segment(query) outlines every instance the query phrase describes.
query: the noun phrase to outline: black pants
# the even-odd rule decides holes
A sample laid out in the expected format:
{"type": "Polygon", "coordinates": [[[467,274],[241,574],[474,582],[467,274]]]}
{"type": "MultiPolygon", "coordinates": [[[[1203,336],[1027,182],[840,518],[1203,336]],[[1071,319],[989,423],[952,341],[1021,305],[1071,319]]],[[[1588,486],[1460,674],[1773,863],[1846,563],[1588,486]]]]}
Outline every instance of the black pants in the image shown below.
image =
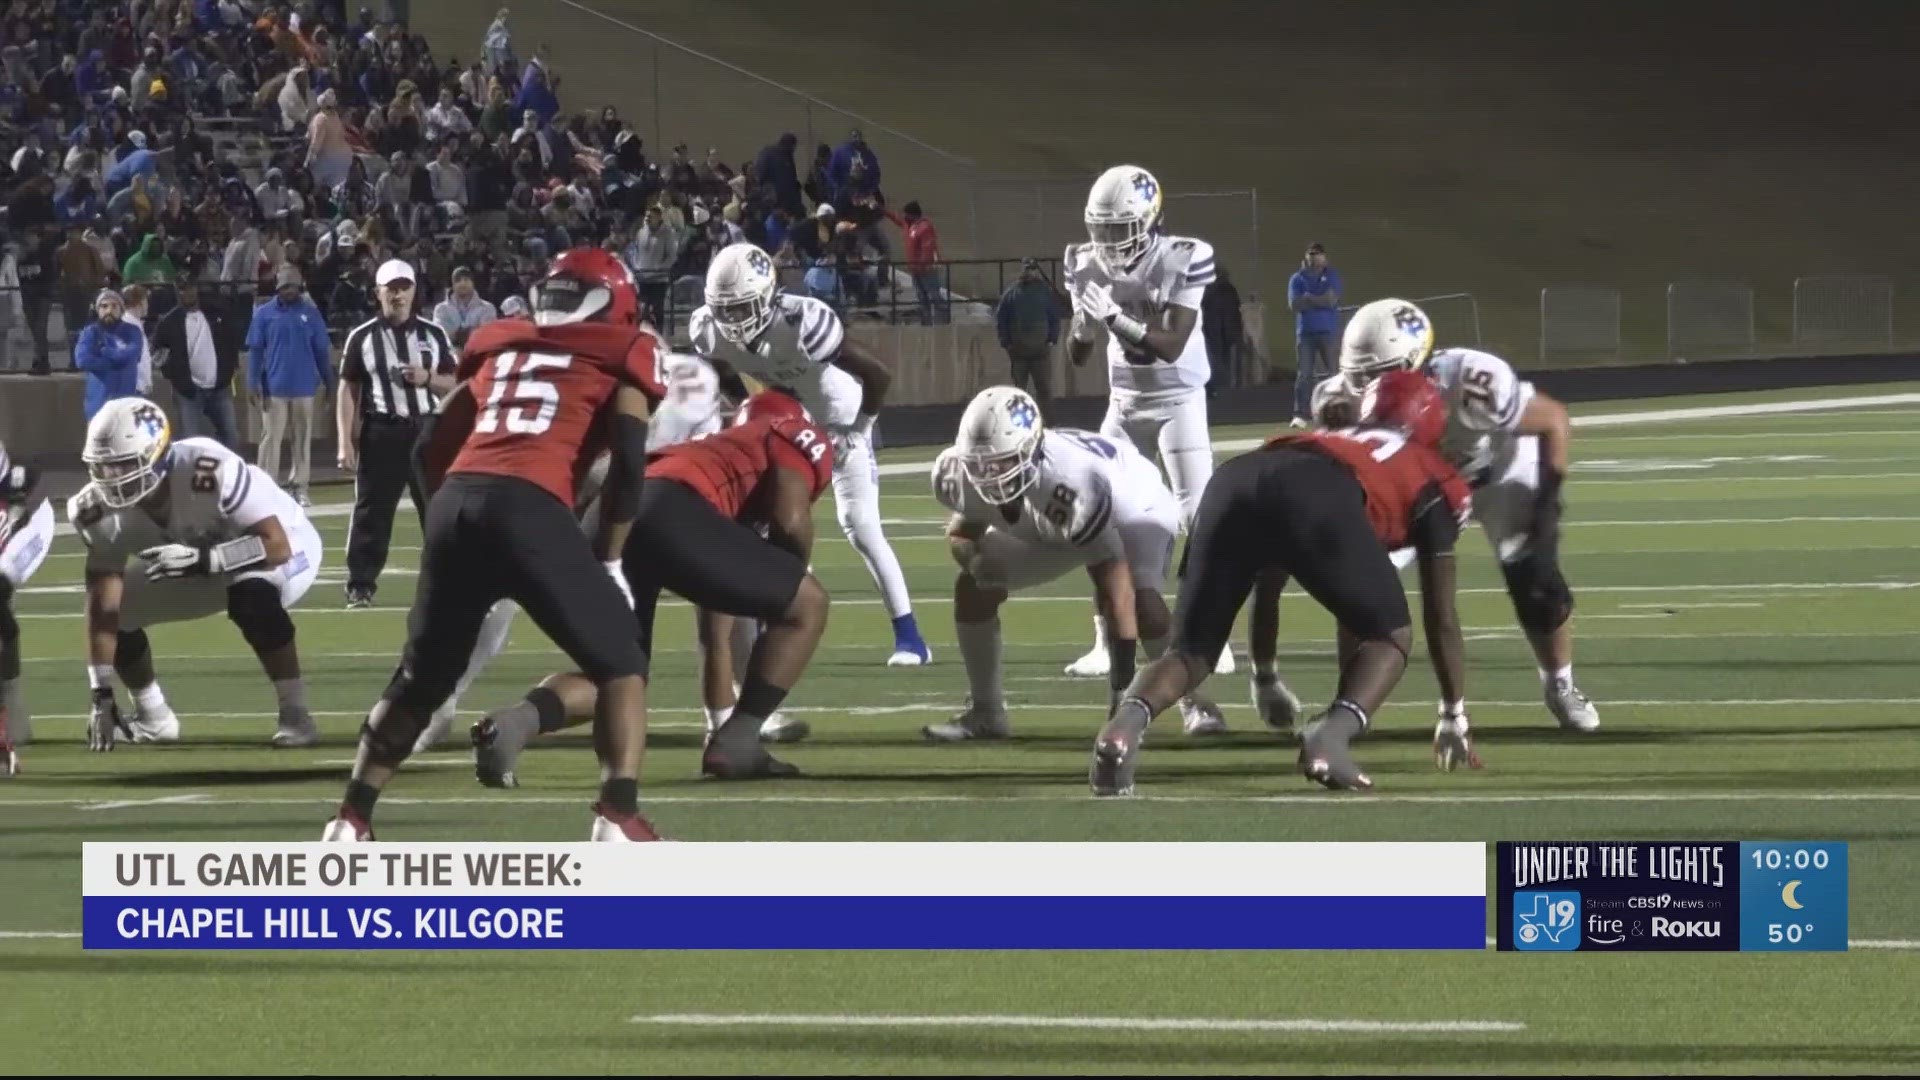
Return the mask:
{"type": "Polygon", "coordinates": [[[754,529],[728,518],[693,489],[674,479],[649,479],[643,487],[636,521],[622,554],[623,570],[634,598],[634,615],[642,654],[650,659],[654,618],[660,591],[671,591],[703,609],[761,621],[777,620],[789,609],[808,572],[805,560],[760,536],[754,529]]]}
{"type": "Polygon", "coordinates": [[[634,615],[593,553],[572,512],[549,492],[519,477],[455,473],[437,490],[428,509],[418,586],[408,619],[408,638],[402,672],[388,693],[421,714],[431,713],[447,699],[465,670],[487,612],[501,599],[515,600],[582,673],[597,682],[644,673],[645,666],[634,631],[634,615]]]}
{"type": "Polygon", "coordinates": [[[1226,644],[1236,617],[1261,570],[1285,570],[1334,616],[1339,625],[1363,639],[1379,639],[1411,624],[1403,589],[1388,553],[1370,525],[1363,488],[1347,468],[1328,456],[1306,449],[1280,448],[1247,453],[1224,464],[1209,481],[1191,527],[1174,621],[1173,651],[1215,662],[1226,644]]]}
{"type": "Polygon", "coordinates": [[[421,423],[411,419],[368,417],[363,420],[359,442],[355,500],[350,524],[347,553],[347,590],[373,591],[387,560],[394,515],[403,489],[409,494],[424,527],[427,501],[413,477],[411,454],[421,423]]]}

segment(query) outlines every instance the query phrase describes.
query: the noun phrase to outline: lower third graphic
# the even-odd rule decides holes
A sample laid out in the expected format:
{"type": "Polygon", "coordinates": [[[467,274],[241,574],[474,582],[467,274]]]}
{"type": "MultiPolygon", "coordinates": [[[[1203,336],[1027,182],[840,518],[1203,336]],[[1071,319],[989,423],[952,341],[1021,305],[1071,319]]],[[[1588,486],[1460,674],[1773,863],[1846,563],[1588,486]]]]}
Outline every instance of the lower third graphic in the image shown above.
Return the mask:
{"type": "Polygon", "coordinates": [[[1571,951],[1579,948],[1581,935],[1579,925],[1581,898],[1578,891],[1523,891],[1514,893],[1512,902],[1514,948],[1521,951],[1571,951]]]}

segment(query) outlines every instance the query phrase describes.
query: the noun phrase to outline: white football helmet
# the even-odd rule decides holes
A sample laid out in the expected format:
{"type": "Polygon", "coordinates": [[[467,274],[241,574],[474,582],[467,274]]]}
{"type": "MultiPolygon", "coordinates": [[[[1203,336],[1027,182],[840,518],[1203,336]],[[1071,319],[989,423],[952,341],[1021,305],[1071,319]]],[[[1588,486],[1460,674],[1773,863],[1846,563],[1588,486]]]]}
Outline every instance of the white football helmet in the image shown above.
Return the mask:
{"type": "Polygon", "coordinates": [[[1107,169],[1094,183],[1089,193],[1084,218],[1095,257],[1110,274],[1123,274],[1137,265],[1159,235],[1163,205],[1161,185],[1151,173],[1137,166],[1122,165],[1107,169]]]}
{"type": "Polygon", "coordinates": [[[719,334],[728,340],[741,345],[751,343],[771,326],[775,318],[774,301],[777,290],[777,280],[773,260],[767,253],[752,243],[743,242],[726,246],[712,260],[705,279],[704,298],[719,334]]]}
{"type": "Polygon", "coordinates": [[[1339,358],[1340,372],[1350,391],[1356,394],[1363,393],[1367,385],[1388,371],[1419,369],[1432,353],[1434,334],[1432,323],[1422,309],[1407,300],[1388,298],[1367,303],[1354,312],[1344,331],[1339,358]]]}
{"type": "Polygon", "coordinates": [[[171,439],[169,421],[159,406],[143,398],[131,397],[109,401],[90,422],[82,458],[94,487],[99,491],[103,503],[110,508],[123,509],[134,505],[158,488],[165,478],[166,458],[171,439]]]}
{"type": "Polygon", "coordinates": [[[1030,395],[1014,386],[995,386],[979,393],[964,410],[956,442],[963,473],[983,498],[995,505],[1007,505],[1020,498],[1038,479],[1037,457],[1044,429],[1038,406],[1030,395]]]}

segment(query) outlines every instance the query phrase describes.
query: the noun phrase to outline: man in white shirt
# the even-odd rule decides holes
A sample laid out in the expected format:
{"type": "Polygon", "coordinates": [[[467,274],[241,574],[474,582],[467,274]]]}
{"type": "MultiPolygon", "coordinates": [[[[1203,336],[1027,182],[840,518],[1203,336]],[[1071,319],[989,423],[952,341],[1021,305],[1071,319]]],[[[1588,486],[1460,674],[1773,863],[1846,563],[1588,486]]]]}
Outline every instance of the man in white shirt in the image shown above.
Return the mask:
{"type": "Polygon", "coordinates": [[[452,271],[450,295],[433,308],[432,320],[447,333],[456,350],[464,349],[467,339],[475,329],[497,319],[499,315],[494,305],[477,294],[471,269],[462,265],[452,271]]]}
{"type": "Polygon", "coordinates": [[[451,134],[463,135],[472,130],[472,122],[456,104],[453,90],[449,87],[441,87],[437,103],[427,112],[426,138],[430,141],[439,141],[451,134]]]}
{"type": "Polygon", "coordinates": [[[152,337],[153,350],[158,360],[161,374],[172,386],[179,402],[182,426],[189,437],[211,437],[230,449],[238,445],[230,386],[238,364],[237,331],[224,311],[201,307],[199,283],[190,277],[178,281],[178,305],[158,322],[152,337]]]}

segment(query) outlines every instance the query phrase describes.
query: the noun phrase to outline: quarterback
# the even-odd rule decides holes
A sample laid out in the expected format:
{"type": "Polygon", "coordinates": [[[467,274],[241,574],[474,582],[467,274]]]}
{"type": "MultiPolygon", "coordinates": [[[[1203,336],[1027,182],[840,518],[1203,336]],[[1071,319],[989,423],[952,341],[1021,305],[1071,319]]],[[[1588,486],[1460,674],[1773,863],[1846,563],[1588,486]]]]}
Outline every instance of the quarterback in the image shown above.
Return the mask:
{"type": "Polygon", "coordinates": [[[162,623],[192,621],[224,611],[256,654],[278,697],[278,726],[271,740],[276,747],[310,747],[320,737],[308,705],[289,609],[309,590],[322,564],[322,539],[299,505],[264,472],[210,438],[171,440],[169,424],[159,406],[142,398],[109,401],[90,423],[82,456],[91,481],[68,501],[68,517],[85,547],[86,624],[92,704],[88,746],[95,751],[111,751],[120,732],[137,742],[177,741],[181,726],[156,680],[147,629],[162,623]],[[111,679],[116,672],[133,697],[135,717],[123,720],[111,679]],[[136,556],[142,565],[129,575],[128,561],[136,556]]]}
{"type": "MultiPolygon", "coordinates": [[[[1104,171],[1091,188],[1084,214],[1089,241],[1067,246],[1063,258],[1064,277],[1075,308],[1067,355],[1075,365],[1084,364],[1104,335],[1110,388],[1109,406],[1100,428],[1102,437],[1130,443],[1149,457],[1157,450],[1185,524],[1189,526],[1214,468],[1204,392],[1210,369],[1201,328],[1201,299],[1216,275],[1213,247],[1205,241],[1163,232],[1163,188],[1150,171],[1123,164],[1104,171]]],[[[1096,646],[1067,668],[1067,674],[1090,677],[1106,673],[1103,629],[1096,618],[1096,646]]],[[[1217,669],[1221,674],[1233,671],[1232,651],[1223,649],[1217,669]]]]}

